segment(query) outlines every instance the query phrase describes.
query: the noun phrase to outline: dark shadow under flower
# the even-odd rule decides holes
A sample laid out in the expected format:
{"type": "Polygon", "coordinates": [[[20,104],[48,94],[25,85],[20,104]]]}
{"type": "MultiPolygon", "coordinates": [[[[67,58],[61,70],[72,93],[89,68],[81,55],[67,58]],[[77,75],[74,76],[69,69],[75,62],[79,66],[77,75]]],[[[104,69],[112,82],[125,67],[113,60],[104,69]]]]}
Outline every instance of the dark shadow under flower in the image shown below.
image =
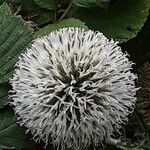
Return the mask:
{"type": "Polygon", "coordinates": [[[146,122],[150,125],[150,65],[149,63],[145,63],[139,70],[139,74],[138,76],[139,80],[138,83],[141,88],[138,92],[137,96],[138,95],[137,107],[138,111],[142,114],[146,122]]]}

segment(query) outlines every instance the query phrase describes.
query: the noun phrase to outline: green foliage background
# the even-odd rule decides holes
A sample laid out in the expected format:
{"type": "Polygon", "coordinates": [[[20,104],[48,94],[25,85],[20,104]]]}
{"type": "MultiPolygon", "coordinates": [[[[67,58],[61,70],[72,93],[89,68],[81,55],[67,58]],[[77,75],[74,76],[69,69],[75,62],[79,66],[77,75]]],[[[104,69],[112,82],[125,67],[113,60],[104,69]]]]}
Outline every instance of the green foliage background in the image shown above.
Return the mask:
{"type": "MultiPolygon", "coordinates": [[[[134,112],[129,118],[129,122],[121,131],[121,138],[117,144],[111,143],[108,144],[104,147],[98,147],[95,149],[114,150],[150,150],[150,122],[147,120],[150,120],[150,65],[146,65],[150,63],[150,17],[149,13],[150,7],[150,0],[31,0],[27,1],[23,0],[0,0],[0,150],[7,149],[13,149],[18,150],[22,149],[27,150],[43,150],[43,143],[38,144],[31,140],[31,133],[25,134],[25,129],[19,126],[17,122],[16,116],[9,104],[8,92],[12,88],[9,84],[9,79],[12,75],[14,71],[16,63],[20,54],[25,51],[27,47],[34,38],[40,37],[48,34],[53,31],[63,27],[78,27],[87,29],[98,30],[104,33],[108,38],[112,38],[120,42],[123,51],[127,51],[130,55],[130,59],[136,63],[134,70],[139,76],[139,80],[137,84],[141,86],[141,90],[137,93],[138,99],[136,108],[134,112]]],[[[47,149],[53,149],[52,145],[48,145],[47,149]]],[[[91,150],[94,149],[92,146],[87,149],[91,150]]]]}

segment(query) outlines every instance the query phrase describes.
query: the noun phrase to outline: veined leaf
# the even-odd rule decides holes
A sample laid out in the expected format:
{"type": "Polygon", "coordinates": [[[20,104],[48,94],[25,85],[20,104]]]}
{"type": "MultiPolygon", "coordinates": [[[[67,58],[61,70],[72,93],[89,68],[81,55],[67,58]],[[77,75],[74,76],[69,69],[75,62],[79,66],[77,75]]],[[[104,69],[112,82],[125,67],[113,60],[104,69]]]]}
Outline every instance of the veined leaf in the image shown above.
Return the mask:
{"type": "Polygon", "coordinates": [[[91,29],[98,30],[102,32],[109,38],[113,38],[118,41],[123,42],[127,41],[132,38],[136,36],[139,31],[140,31],[148,17],[150,6],[150,0],[121,0],[117,2],[117,3],[106,9],[99,8],[93,8],[89,9],[83,8],[78,8],[74,14],[75,17],[86,23],[87,26],[91,29]]]}
{"type": "Polygon", "coordinates": [[[79,19],[75,19],[71,18],[70,19],[66,19],[59,22],[60,23],[51,24],[43,28],[36,32],[35,32],[34,36],[35,38],[40,37],[46,35],[47,35],[51,32],[64,27],[78,27],[87,29],[87,25],[86,27],[85,23],[81,22],[79,19]]]}
{"type": "Polygon", "coordinates": [[[9,8],[6,4],[4,4],[0,6],[0,84],[8,82],[9,78],[12,74],[14,70],[14,66],[16,63],[21,52],[25,50],[28,44],[32,41],[32,37],[31,32],[28,28],[24,21],[19,17],[14,16],[11,12],[9,8]]]}
{"type": "Polygon", "coordinates": [[[8,103],[8,90],[9,90],[7,86],[5,85],[1,86],[0,87],[0,109],[7,105],[8,103]]]}
{"type": "Polygon", "coordinates": [[[1,110],[0,113],[0,149],[18,149],[18,150],[25,149],[30,149],[34,150],[35,148],[35,143],[32,141],[31,141],[29,136],[25,134],[24,130],[16,123],[17,121],[16,117],[14,116],[13,111],[9,109],[1,110]]]}
{"type": "Polygon", "coordinates": [[[5,86],[3,85],[8,81],[12,74],[14,70],[14,67],[18,59],[18,57],[22,51],[24,51],[29,43],[31,42],[32,38],[31,32],[25,24],[25,22],[19,17],[14,16],[11,12],[9,8],[6,4],[4,4],[0,6],[0,108],[4,108],[3,107],[8,104],[8,97],[7,93],[9,89],[5,86]]]}

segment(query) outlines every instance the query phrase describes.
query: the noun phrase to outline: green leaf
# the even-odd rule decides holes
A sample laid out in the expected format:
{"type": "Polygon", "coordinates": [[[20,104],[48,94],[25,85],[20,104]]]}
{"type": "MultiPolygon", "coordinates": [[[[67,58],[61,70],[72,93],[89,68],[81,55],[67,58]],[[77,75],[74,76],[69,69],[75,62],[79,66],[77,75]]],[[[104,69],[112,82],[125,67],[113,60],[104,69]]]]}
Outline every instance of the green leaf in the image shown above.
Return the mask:
{"type": "Polygon", "coordinates": [[[77,19],[69,18],[71,19],[65,19],[59,22],[60,23],[51,24],[43,28],[36,32],[35,32],[34,36],[35,38],[40,37],[46,35],[47,35],[51,32],[64,27],[78,27],[87,29],[87,26],[85,25],[86,24],[77,19]]]}
{"type": "Polygon", "coordinates": [[[141,32],[137,33],[139,34],[134,38],[130,40],[125,43],[122,43],[121,45],[121,49],[122,47],[123,51],[128,51],[130,55],[130,59],[137,64],[136,65],[136,66],[140,66],[147,62],[148,60],[150,63],[150,41],[149,43],[150,35],[150,14],[146,22],[143,27],[141,32]]]}
{"type": "Polygon", "coordinates": [[[6,4],[4,4],[0,6],[0,84],[2,84],[8,82],[9,79],[14,71],[14,66],[16,63],[20,54],[20,53],[24,51],[28,45],[32,40],[31,30],[29,29],[28,28],[24,21],[19,17],[16,16],[12,14],[9,8],[6,4]]]}
{"type": "Polygon", "coordinates": [[[146,150],[150,150],[150,139],[146,141],[142,146],[143,149],[146,150]]]}
{"type": "Polygon", "coordinates": [[[109,38],[113,38],[118,41],[123,42],[127,41],[132,38],[136,36],[139,31],[140,31],[148,17],[150,6],[150,0],[121,0],[116,3],[112,4],[109,8],[105,9],[99,8],[93,8],[89,9],[83,8],[79,8],[74,12],[74,16],[82,21],[86,23],[87,26],[91,29],[98,30],[102,32],[109,38]]]}
{"type": "Polygon", "coordinates": [[[8,100],[8,94],[9,88],[5,85],[1,86],[0,87],[0,109],[7,105],[9,103],[8,100]]]}
{"type": "Polygon", "coordinates": [[[110,0],[74,0],[74,2],[77,6],[82,7],[89,7],[87,8],[91,7],[98,6],[103,6],[110,2],[110,0]]]}
{"type": "Polygon", "coordinates": [[[54,0],[34,0],[36,4],[38,4],[40,7],[52,10],[55,8],[55,4],[54,0]]]}
{"type": "Polygon", "coordinates": [[[6,2],[10,5],[15,7],[12,7],[21,10],[18,12],[22,15],[24,19],[28,20],[33,21],[39,26],[41,26],[53,20],[53,14],[51,10],[44,9],[39,7],[34,1],[35,0],[28,0],[30,1],[22,0],[0,0],[0,4],[4,3],[2,2],[6,2]]]}
{"type": "Polygon", "coordinates": [[[17,121],[16,117],[14,116],[13,111],[9,109],[1,110],[0,113],[0,149],[19,149],[17,150],[24,149],[30,149],[34,150],[35,148],[35,143],[31,141],[29,136],[25,134],[24,130],[16,123],[17,121]]]}

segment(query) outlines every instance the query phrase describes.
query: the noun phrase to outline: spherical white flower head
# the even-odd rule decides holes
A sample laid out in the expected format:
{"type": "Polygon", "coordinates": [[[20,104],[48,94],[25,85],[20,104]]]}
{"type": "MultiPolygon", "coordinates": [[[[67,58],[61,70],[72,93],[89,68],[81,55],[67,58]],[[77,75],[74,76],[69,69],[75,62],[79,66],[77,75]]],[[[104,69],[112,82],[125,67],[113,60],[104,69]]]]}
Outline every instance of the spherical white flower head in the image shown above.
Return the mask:
{"type": "Polygon", "coordinates": [[[133,109],[136,98],[135,97],[136,90],[134,83],[136,76],[130,71],[132,64],[121,50],[117,43],[112,40],[108,40],[101,32],[86,31],[78,28],[63,28],[39,39],[35,40],[31,46],[27,50],[27,52],[20,57],[15,74],[11,81],[13,89],[11,97],[12,98],[11,103],[14,107],[15,112],[18,114],[18,118],[21,124],[28,128],[34,137],[35,141],[43,141],[47,144],[52,142],[59,149],[69,148],[70,147],[76,150],[90,145],[91,144],[98,145],[99,143],[106,142],[110,139],[114,131],[118,131],[122,124],[126,122],[128,115],[133,109]]]}

